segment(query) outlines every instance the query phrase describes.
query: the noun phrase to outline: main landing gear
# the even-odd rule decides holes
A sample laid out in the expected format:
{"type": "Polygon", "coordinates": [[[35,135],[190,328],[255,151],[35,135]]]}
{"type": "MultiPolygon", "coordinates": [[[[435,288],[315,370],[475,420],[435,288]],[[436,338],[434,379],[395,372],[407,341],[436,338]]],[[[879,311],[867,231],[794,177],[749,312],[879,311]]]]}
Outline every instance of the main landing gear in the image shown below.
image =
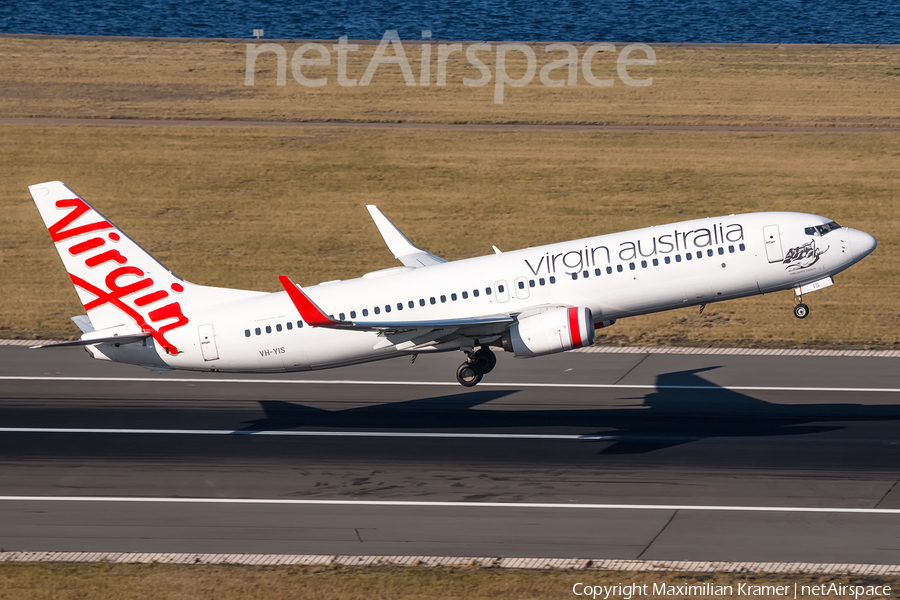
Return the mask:
{"type": "Polygon", "coordinates": [[[468,354],[468,361],[460,365],[457,371],[457,379],[460,384],[466,387],[472,387],[478,384],[482,379],[484,375],[491,372],[496,365],[497,360],[495,354],[486,347],[482,346],[478,351],[468,354]]]}
{"type": "Polygon", "coordinates": [[[796,304],[793,310],[795,317],[802,319],[807,317],[809,313],[809,307],[802,302],[802,295],[795,295],[795,300],[796,304]]]}

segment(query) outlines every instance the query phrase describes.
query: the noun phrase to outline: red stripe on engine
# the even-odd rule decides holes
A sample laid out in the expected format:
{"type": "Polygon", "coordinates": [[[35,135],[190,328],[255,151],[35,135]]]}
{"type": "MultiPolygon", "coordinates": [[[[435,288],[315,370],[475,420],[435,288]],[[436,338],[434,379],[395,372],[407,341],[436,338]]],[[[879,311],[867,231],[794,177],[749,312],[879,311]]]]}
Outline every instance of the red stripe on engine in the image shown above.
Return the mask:
{"type": "Polygon", "coordinates": [[[573,346],[573,348],[579,348],[583,347],[578,319],[578,307],[570,307],[568,310],[569,328],[573,346]]]}

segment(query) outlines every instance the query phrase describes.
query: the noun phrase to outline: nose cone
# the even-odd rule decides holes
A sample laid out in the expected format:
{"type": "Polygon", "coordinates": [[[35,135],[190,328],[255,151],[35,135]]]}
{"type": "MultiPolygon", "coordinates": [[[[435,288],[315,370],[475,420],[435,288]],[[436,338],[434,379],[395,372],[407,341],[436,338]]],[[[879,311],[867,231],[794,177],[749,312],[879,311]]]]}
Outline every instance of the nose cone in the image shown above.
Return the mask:
{"type": "Polygon", "coordinates": [[[850,229],[848,233],[850,248],[855,263],[872,252],[877,247],[877,240],[872,236],[862,231],[850,229]]]}

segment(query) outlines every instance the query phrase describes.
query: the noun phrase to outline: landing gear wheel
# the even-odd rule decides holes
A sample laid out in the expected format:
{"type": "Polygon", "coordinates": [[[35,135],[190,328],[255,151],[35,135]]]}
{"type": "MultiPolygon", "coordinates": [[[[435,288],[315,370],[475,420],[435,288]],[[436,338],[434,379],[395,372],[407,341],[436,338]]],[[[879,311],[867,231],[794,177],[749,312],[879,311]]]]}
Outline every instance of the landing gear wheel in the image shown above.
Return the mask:
{"type": "Polygon", "coordinates": [[[807,317],[809,313],[809,307],[802,303],[795,305],[794,314],[797,318],[802,319],[807,317]]]}
{"type": "Polygon", "coordinates": [[[466,387],[472,387],[478,384],[483,379],[483,373],[477,369],[474,363],[467,362],[460,365],[457,371],[457,379],[460,384],[466,387]]]}
{"type": "Polygon", "coordinates": [[[484,347],[472,354],[470,361],[475,367],[479,371],[483,374],[487,374],[491,372],[496,365],[497,361],[496,355],[490,350],[484,347]]]}

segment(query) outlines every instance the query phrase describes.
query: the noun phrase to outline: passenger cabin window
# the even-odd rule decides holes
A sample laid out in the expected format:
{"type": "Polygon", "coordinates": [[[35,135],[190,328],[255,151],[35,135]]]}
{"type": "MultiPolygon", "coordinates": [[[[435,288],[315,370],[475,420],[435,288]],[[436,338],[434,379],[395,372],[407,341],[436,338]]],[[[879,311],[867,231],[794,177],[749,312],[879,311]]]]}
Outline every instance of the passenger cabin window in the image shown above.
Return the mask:
{"type": "Polygon", "coordinates": [[[529,287],[534,288],[536,284],[537,283],[533,280],[529,280],[529,287]]]}
{"type": "MultiPolygon", "coordinates": [[[[479,297],[479,291],[478,289],[474,289],[473,292],[473,296],[475,297],[479,297]]],[[[524,288],[524,285],[523,286],[524,288]]]]}
{"type": "Polygon", "coordinates": [[[362,312],[363,317],[368,316],[368,309],[363,309],[362,312]]]}
{"type": "MultiPolygon", "coordinates": [[[[451,300],[453,301],[457,301],[458,298],[456,293],[451,293],[451,300]]],[[[501,290],[502,292],[502,289],[501,290]]]]}
{"type": "Polygon", "coordinates": [[[622,265],[620,263],[616,268],[617,272],[621,273],[624,270],[622,265]]]}
{"type": "Polygon", "coordinates": [[[671,259],[669,256],[665,256],[667,257],[664,257],[664,261],[666,264],[670,264],[671,263],[671,259]]]}
{"type": "Polygon", "coordinates": [[[587,270],[583,271],[582,275],[584,278],[588,278],[589,276],[589,272],[590,271],[587,270]]]}
{"type": "Polygon", "coordinates": [[[555,276],[550,276],[549,279],[550,284],[554,284],[556,283],[556,279],[555,276]]]}
{"type": "Polygon", "coordinates": [[[258,326],[256,329],[255,327],[255,333],[257,336],[261,335],[261,330],[258,326]]]}
{"type": "Polygon", "coordinates": [[[380,308],[376,306],[375,308],[374,306],[374,313],[377,314],[375,315],[380,314],[380,308]]]}
{"type": "Polygon", "coordinates": [[[408,302],[408,307],[410,308],[414,308],[415,304],[415,302],[411,300],[409,301],[408,302]]]}
{"type": "Polygon", "coordinates": [[[249,329],[246,329],[245,332],[245,337],[250,337],[251,335],[251,333],[249,329]]]}
{"type": "Polygon", "coordinates": [[[398,302],[397,305],[397,310],[402,310],[403,308],[403,306],[402,302],[398,302]]]}
{"type": "Polygon", "coordinates": [[[356,317],[356,311],[351,311],[350,314],[351,319],[355,319],[356,317]]]}
{"type": "Polygon", "coordinates": [[[385,312],[387,313],[391,312],[391,306],[389,305],[385,305],[385,312]]]}
{"type": "Polygon", "coordinates": [[[539,280],[538,281],[540,286],[544,286],[545,284],[546,283],[544,278],[539,278],[539,280]]]}
{"type": "Polygon", "coordinates": [[[657,258],[654,258],[652,261],[653,266],[658,266],[659,264],[659,262],[657,258]]]}
{"type": "Polygon", "coordinates": [[[419,300],[419,305],[422,307],[426,306],[424,298],[419,300]]]}
{"type": "Polygon", "coordinates": [[[613,270],[611,266],[607,266],[606,269],[607,274],[612,274],[613,270]]]}
{"type": "Polygon", "coordinates": [[[345,313],[341,312],[340,314],[339,312],[339,319],[340,321],[344,321],[345,319],[345,313]]]}
{"type": "Polygon", "coordinates": [[[595,268],[595,276],[599,276],[603,273],[602,272],[600,268],[595,268]]]}
{"type": "Polygon", "coordinates": [[[499,293],[503,293],[505,290],[505,286],[503,285],[499,285],[498,287],[498,291],[499,293]]]}
{"type": "Polygon", "coordinates": [[[266,333],[268,334],[272,333],[272,329],[271,326],[266,326],[265,329],[266,333]]]}
{"type": "Polygon", "coordinates": [[[725,251],[724,252],[724,248],[720,247],[718,249],[718,254],[720,255],[724,255],[725,251]]]}
{"type": "Polygon", "coordinates": [[[675,261],[677,262],[681,262],[682,260],[682,259],[681,255],[676,255],[675,257],[675,261]]]}
{"type": "Polygon", "coordinates": [[[741,251],[745,251],[746,249],[746,247],[744,243],[740,243],[742,244],[739,244],[739,250],[741,251]]]}
{"type": "MultiPolygon", "coordinates": [[[[576,273],[571,273],[571,276],[573,280],[577,280],[578,278],[578,274],[576,273]]],[[[521,286],[521,281],[520,284],[521,286]]]]}
{"type": "Polygon", "coordinates": [[[297,322],[297,326],[298,328],[302,328],[303,326],[303,324],[302,320],[298,320],[297,322]]]}
{"type": "MultiPolygon", "coordinates": [[[[485,290],[485,291],[487,295],[491,295],[492,294],[492,290],[490,287],[486,287],[485,290]]],[[[532,286],[533,288],[533,285],[532,286]]]]}
{"type": "Polygon", "coordinates": [[[436,301],[435,297],[431,297],[430,300],[429,299],[431,305],[435,305],[436,303],[436,301]]]}
{"type": "Polygon", "coordinates": [[[688,261],[692,260],[693,256],[689,251],[688,253],[686,253],[685,257],[688,261]]]}
{"type": "Polygon", "coordinates": [[[445,303],[447,300],[446,295],[441,295],[440,298],[441,303],[445,303]]]}
{"type": "Polygon", "coordinates": [[[280,324],[276,324],[276,331],[281,332],[282,330],[282,325],[280,324]]]}
{"type": "Polygon", "coordinates": [[[524,281],[518,281],[517,284],[519,289],[525,289],[525,285],[524,281]]]}
{"type": "Polygon", "coordinates": [[[643,268],[647,268],[647,262],[646,260],[642,260],[641,263],[641,267],[643,268]]]}
{"type": "Polygon", "coordinates": [[[293,329],[293,323],[291,322],[287,322],[286,325],[287,330],[289,330],[289,331],[293,329]]]}
{"type": "Polygon", "coordinates": [[[467,299],[468,297],[468,292],[464,291],[463,293],[462,291],[462,297],[463,299],[467,299]]]}

